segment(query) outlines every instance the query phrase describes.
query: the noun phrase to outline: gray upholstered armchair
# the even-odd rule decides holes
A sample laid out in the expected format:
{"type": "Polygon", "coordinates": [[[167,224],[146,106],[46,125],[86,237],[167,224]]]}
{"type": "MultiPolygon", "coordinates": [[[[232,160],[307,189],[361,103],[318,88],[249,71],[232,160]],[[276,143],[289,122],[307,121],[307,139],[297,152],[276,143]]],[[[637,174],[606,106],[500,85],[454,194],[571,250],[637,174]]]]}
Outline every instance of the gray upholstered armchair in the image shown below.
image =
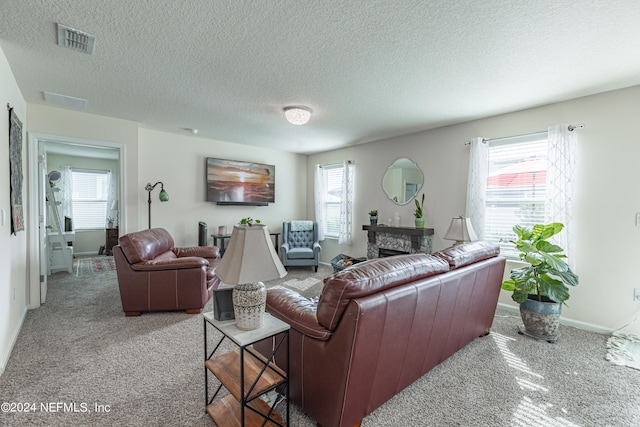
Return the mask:
{"type": "Polygon", "coordinates": [[[282,259],[284,267],[293,266],[314,266],[316,273],[318,269],[319,257],[321,247],[318,241],[318,226],[316,222],[308,221],[292,221],[283,223],[283,243],[281,246],[282,259]]]}

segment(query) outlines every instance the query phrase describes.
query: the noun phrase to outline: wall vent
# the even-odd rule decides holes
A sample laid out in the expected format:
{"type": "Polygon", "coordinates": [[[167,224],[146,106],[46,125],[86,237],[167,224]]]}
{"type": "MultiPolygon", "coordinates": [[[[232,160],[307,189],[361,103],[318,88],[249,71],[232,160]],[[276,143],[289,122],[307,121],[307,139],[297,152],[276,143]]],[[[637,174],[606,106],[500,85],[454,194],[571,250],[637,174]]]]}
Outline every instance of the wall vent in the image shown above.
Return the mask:
{"type": "Polygon", "coordinates": [[[57,25],[58,31],[58,45],[77,51],[92,54],[95,46],[96,36],[74,29],[58,23],[57,25]]]}
{"type": "Polygon", "coordinates": [[[72,97],[49,92],[44,91],[44,97],[45,101],[51,103],[68,107],[79,109],[84,109],[86,106],[88,101],[85,99],[72,97]]]}

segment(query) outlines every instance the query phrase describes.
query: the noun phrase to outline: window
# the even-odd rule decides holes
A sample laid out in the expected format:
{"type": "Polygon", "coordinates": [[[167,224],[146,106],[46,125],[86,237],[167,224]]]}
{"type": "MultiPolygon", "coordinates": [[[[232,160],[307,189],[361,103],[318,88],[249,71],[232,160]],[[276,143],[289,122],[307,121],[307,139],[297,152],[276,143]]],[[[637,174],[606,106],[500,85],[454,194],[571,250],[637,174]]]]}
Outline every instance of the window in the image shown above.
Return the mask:
{"type": "Polygon", "coordinates": [[[508,257],[517,258],[517,250],[509,241],[517,238],[511,229],[515,224],[530,227],[536,224],[545,222],[545,202],[547,198],[547,153],[548,147],[547,132],[488,141],[488,165],[486,187],[484,233],[484,240],[500,243],[501,253],[508,257]]]}
{"type": "Polygon", "coordinates": [[[338,238],[340,230],[340,212],[342,189],[343,168],[341,164],[325,165],[323,168],[323,185],[325,193],[324,196],[324,213],[325,211],[324,233],[325,237],[338,238]]]}
{"type": "Polygon", "coordinates": [[[76,230],[89,229],[104,229],[107,215],[108,191],[109,175],[108,171],[99,171],[77,170],[71,170],[72,188],[72,192],[71,196],[74,227],[76,230]]]}
{"type": "Polygon", "coordinates": [[[319,239],[323,241],[325,237],[336,238],[339,244],[350,244],[352,239],[352,215],[354,176],[353,164],[350,160],[338,164],[316,165],[315,188],[315,200],[316,220],[319,226],[319,239]]]}

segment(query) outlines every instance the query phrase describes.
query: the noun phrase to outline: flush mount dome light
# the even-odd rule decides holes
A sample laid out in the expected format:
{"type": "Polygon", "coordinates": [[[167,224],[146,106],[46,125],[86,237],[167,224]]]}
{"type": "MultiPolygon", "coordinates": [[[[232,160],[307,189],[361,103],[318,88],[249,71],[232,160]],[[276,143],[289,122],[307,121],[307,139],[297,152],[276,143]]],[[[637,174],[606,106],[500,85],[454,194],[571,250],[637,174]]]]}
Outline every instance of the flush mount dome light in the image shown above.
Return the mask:
{"type": "Polygon", "coordinates": [[[306,124],[309,120],[311,115],[311,109],[304,107],[300,107],[296,106],[296,107],[290,106],[292,107],[284,107],[284,113],[286,118],[291,124],[298,125],[302,125],[306,124]]]}

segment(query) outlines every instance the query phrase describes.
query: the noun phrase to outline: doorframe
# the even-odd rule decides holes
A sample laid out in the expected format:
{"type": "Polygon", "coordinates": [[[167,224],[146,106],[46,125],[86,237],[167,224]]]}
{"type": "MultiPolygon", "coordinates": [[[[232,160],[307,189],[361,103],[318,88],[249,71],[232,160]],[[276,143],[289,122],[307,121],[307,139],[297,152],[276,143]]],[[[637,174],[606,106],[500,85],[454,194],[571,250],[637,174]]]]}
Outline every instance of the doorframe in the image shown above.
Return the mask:
{"type": "MultiPolygon", "coordinates": [[[[127,200],[126,185],[126,145],[122,143],[61,136],[39,133],[28,132],[28,162],[29,170],[28,177],[29,211],[26,226],[29,231],[27,243],[28,265],[28,276],[26,294],[29,309],[41,307],[41,289],[42,283],[46,282],[46,277],[41,275],[41,264],[46,261],[41,258],[40,226],[44,221],[40,213],[40,200],[45,191],[45,180],[38,180],[39,164],[39,148],[46,142],[54,142],[63,144],[80,145],[93,147],[117,149],[119,157],[119,193],[121,201],[127,200]]],[[[120,229],[126,229],[126,203],[119,203],[119,225],[120,229]]]]}

